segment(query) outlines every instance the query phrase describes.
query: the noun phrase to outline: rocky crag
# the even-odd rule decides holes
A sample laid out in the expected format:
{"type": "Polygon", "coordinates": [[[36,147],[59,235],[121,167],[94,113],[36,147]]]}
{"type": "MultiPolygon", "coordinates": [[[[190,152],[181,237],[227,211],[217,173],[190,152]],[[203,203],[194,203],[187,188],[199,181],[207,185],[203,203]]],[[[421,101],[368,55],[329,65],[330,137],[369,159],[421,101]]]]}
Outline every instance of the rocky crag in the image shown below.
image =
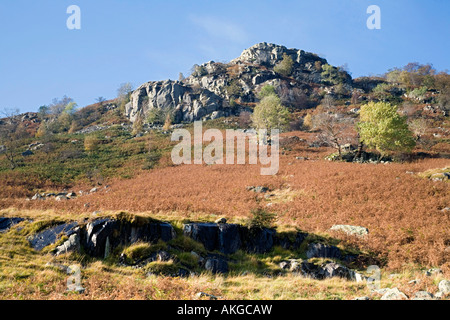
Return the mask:
{"type": "Polygon", "coordinates": [[[319,87],[329,91],[333,90],[328,78],[324,77],[322,66],[326,66],[332,73],[339,74],[340,81],[350,88],[352,83],[350,75],[342,70],[328,65],[327,61],[315,54],[296,49],[289,49],[283,46],[263,42],[255,45],[247,49],[237,58],[226,64],[211,61],[199,66],[195,66],[192,74],[181,81],[151,81],[143,84],[132,93],[130,101],[126,106],[126,115],[132,123],[140,117],[146,118],[150,110],[154,109],[169,110],[173,111],[173,123],[189,122],[205,119],[213,119],[224,116],[237,115],[243,110],[251,110],[251,106],[258,101],[258,94],[261,88],[266,85],[274,85],[281,95],[286,105],[296,107],[305,107],[313,95],[313,89],[319,87]],[[286,57],[290,57],[293,62],[288,74],[277,72],[277,67],[286,57]]]}

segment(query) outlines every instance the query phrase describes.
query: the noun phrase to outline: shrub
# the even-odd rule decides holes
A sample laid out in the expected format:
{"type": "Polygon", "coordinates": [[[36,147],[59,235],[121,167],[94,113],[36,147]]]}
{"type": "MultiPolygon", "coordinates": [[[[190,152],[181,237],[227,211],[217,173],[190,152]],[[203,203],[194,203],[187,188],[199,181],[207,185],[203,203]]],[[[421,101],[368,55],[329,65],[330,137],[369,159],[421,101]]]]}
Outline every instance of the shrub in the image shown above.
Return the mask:
{"type": "Polygon", "coordinates": [[[324,64],[323,66],[322,64],[322,74],[321,72],[322,81],[329,84],[336,85],[340,83],[344,83],[349,75],[343,70],[341,70],[328,64],[324,64]]]}
{"type": "Polygon", "coordinates": [[[285,54],[283,56],[283,60],[276,65],[273,70],[278,73],[284,76],[290,76],[292,72],[294,62],[293,61],[291,57],[285,54]]]}
{"type": "Polygon", "coordinates": [[[100,140],[98,137],[94,136],[87,136],[84,141],[84,145],[85,151],[90,152],[94,152],[98,150],[100,144],[100,140]]]}
{"type": "Polygon", "coordinates": [[[252,216],[250,219],[248,223],[249,228],[272,228],[274,227],[274,223],[277,219],[277,215],[274,213],[269,212],[264,209],[259,208],[251,211],[252,216]]]}
{"type": "Polygon", "coordinates": [[[303,127],[307,129],[312,129],[313,125],[312,117],[311,113],[306,113],[308,114],[304,117],[303,122],[303,127]]]}
{"type": "Polygon", "coordinates": [[[234,80],[230,82],[230,83],[226,88],[227,95],[230,97],[240,97],[242,93],[242,88],[239,84],[237,80],[234,80]]]}
{"type": "Polygon", "coordinates": [[[259,98],[262,99],[270,95],[276,95],[275,87],[271,85],[265,85],[265,86],[261,88],[261,90],[258,95],[259,98]]]}

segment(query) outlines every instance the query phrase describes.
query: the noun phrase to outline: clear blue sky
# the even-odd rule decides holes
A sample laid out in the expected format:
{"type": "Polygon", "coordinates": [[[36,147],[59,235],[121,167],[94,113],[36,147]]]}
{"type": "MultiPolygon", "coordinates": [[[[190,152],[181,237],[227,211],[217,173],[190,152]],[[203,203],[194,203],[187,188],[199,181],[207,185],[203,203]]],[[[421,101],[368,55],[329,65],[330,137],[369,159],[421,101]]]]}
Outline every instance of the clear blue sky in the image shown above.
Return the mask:
{"type": "Polygon", "coordinates": [[[450,0],[411,1],[401,0],[305,0],[285,1],[253,0],[205,1],[169,0],[161,1],[139,0],[0,0],[0,108],[18,108],[22,111],[37,111],[38,107],[64,95],[74,98],[80,107],[93,103],[97,97],[114,98],[120,83],[130,82],[136,87],[149,80],[177,79],[180,71],[188,75],[192,65],[211,61],[228,61],[240,55],[243,50],[259,42],[270,42],[317,53],[334,65],[347,65],[353,77],[383,73],[390,68],[403,66],[409,62],[432,63],[437,70],[450,69],[450,0]],[[66,27],[67,7],[74,4],[81,8],[81,30],[70,30],[66,27]],[[367,7],[374,4],[381,8],[381,30],[370,30],[366,27],[367,7]]]}

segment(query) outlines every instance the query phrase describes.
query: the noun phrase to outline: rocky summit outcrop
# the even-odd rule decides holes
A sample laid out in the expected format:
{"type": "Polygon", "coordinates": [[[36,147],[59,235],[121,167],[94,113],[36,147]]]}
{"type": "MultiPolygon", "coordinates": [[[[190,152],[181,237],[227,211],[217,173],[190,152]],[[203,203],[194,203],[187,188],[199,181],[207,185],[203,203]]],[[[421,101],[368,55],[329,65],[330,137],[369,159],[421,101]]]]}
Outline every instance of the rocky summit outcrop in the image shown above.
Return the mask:
{"type": "MultiPolygon", "coordinates": [[[[296,49],[289,49],[284,46],[262,42],[244,50],[240,56],[226,64],[210,61],[199,66],[194,66],[192,74],[181,81],[151,81],[143,84],[131,94],[130,102],[126,106],[126,115],[132,123],[141,116],[145,123],[150,110],[155,109],[173,112],[173,123],[190,122],[197,120],[208,119],[239,114],[243,110],[251,110],[251,104],[257,102],[260,89],[265,85],[272,85],[282,92],[282,99],[285,104],[298,107],[300,103],[305,103],[304,97],[309,96],[313,91],[313,85],[327,86],[322,75],[321,65],[327,65],[327,61],[315,54],[296,49]],[[292,58],[292,68],[288,75],[276,72],[276,66],[282,62],[285,56],[292,58]]],[[[343,82],[351,86],[351,76],[342,70],[343,82]]]]}

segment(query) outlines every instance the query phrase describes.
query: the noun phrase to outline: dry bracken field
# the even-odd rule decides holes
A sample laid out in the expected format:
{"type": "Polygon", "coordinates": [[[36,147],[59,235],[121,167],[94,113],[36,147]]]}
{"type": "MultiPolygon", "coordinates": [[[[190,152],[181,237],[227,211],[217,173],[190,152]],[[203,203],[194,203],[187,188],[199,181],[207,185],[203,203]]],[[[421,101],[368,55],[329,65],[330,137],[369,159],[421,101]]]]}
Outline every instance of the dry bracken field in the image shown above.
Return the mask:
{"type": "MultiPolygon", "coordinates": [[[[169,217],[173,215],[194,219],[207,216],[222,217],[238,221],[249,217],[252,209],[264,208],[277,214],[277,225],[282,226],[294,226],[304,231],[318,233],[327,233],[350,244],[379,256],[389,268],[399,268],[410,263],[416,263],[425,266],[439,266],[448,273],[450,267],[449,258],[450,234],[449,211],[444,209],[450,205],[449,183],[445,181],[434,181],[420,177],[418,173],[435,168],[442,168],[449,165],[449,159],[427,159],[404,163],[372,164],[345,163],[322,160],[327,150],[300,149],[280,156],[280,168],[278,174],[273,176],[261,176],[259,165],[188,165],[172,166],[141,172],[131,179],[120,179],[109,181],[107,190],[100,186],[99,192],[63,202],[49,201],[27,201],[23,198],[1,199],[2,208],[14,207],[18,209],[54,209],[62,213],[83,213],[97,211],[128,211],[134,213],[145,213],[169,217]],[[346,224],[363,226],[369,229],[369,236],[362,241],[329,230],[333,224],[346,224]],[[264,186],[270,189],[265,195],[247,190],[247,186],[264,186]],[[298,160],[295,155],[307,156],[308,160],[298,160]]],[[[74,186],[73,191],[83,190],[83,186],[74,186]]]]}

